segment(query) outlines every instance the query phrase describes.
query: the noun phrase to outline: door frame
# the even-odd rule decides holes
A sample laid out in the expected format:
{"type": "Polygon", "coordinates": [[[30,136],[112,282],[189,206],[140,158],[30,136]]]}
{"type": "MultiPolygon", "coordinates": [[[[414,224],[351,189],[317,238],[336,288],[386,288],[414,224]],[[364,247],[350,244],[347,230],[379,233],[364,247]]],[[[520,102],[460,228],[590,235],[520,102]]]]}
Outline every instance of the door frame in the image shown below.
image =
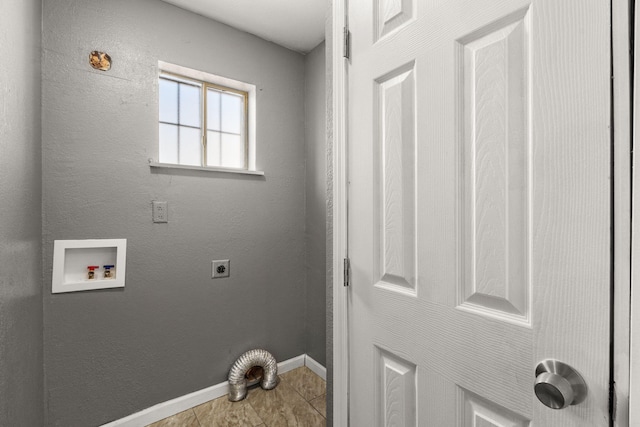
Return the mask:
{"type": "MultiPolygon", "coordinates": [[[[631,270],[630,303],[630,319],[628,333],[630,340],[630,346],[626,350],[630,353],[629,368],[629,384],[627,384],[629,390],[628,409],[629,425],[637,425],[640,421],[640,373],[640,227],[640,221],[636,220],[631,223],[631,249],[630,266],[631,270]]],[[[640,94],[637,85],[632,85],[631,90],[633,91],[631,116],[632,124],[631,129],[633,146],[637,146],[639,140],[636,130],[640,120],[640,105],[638,101],[640,94]]],[[[632,174],[632,185],[631,214],[633,218],[640,218],[640,173],[632,174]]],[[[634,72],[633,81],[638,81],[639,75],[640,60],[634,54],[633,67],[634,72]]],[[[636,156],[632,156],[632,168],[640,171],[640,159],[636,156]]],[[[640,22],[640,12],[636,7],[634,19],[635,24],[640,22]]],[[[637,30],[634,35],[635,45],[640,41],[640,35],[637,30]]]]}
{"type": "MultiPolygon", "coordinates": [[[[611,376],[615,386],[615,416],[613,424],[616,427],[625,427],[636,424],[630,422],[630,409],[639,404],[638,398],[633,400],[634,406],[630,402],[630,384],[640,385],[640,377],[634,381],[630,374],[631,320],[631,291],[634,283],[639,283],[640,276],[634,280],[632,276],[632,257],[637,258],[638,250],[632,251],[632,216],[635,212],[640,219],[640,213],[636,206],[632,212],[632,180],[638,180],[638,174],[632,175],[632,134],[633,130],[632,107],[636,96],[632,94],[631,57],[631,22],[636,20],[632,13],[631,4],[636,0],[612,0],[612,88],[613,97],[612,108],[612,143],[613,155],[612,176],[614,185],[613,198],[613,232],[612,313],[613,341],[611,367],[611,376]]],[[[634,422],[640,422],[640,418],[634,422]]]]}
{"type": "Polygon", "coordinates": [[[344,261],[348,256],[348,188],[347,111],[348,101],[347,97],[348,59],[343,57],[345,48],[344,31],[347,26],[347,0],[328,0],[331,4],[331,28],[328,32],[331,56],[328,61],[331,65],[332,107],[331,117],[333,182],[332,195],[333,204],[332,209],[333,228],[332,233],[333,256],[332,269],[333,274],[332,281],[332,337],[333,341],[332,364],[332,410],[334,427],[347,427],[349,423],[349,362],[348,351],[349,347],[348,318],[348,307],[349,295],[348,288],[344,286],[344,261]]]}
{"type": "MultiPolygon", "coordinates": [[[[613,266],[611,276],[612,290],[611,307],[614,344],[612,348],[611,373],[616,389],[615,427],[626,427],[640,424],[640,356],[636,357],[636,362],[631,366],[631,353],[640,354],[640,332],[632,339],[631,331],[640,331],[640,291],[635,294],[632,307],[631,292],[632,284],[640,283],[640,229],[631,234],[631,215],[640,218],[640,173],[633,176],[633,199],[639,202],[632,205],[632,160],[635,167],[640,167],[640,161],[632,159],[631,147],[632,128],[631,107],[637,98],[631,95],[630,25],[632,0],[611,0],[612,88],[612,168],[613,186],[612,203],[613,233],[612,244],[613,266]]],[[[332,403],[333,426],[347,427],[349,418],[349,328],[348,324],[349,290],[344,285],[344,259],[348,257],[348,139],[348,72],[349,60],[343,57],[344,47],[343,31],[348,25],[347,0],[329,0],[331,4],[330,29],[327,33],[327,42],[331,47],[330,68],[332,92],[330,128],[332,133],[331,158],[333,171],[332,194],[333,205],[331,214],[333,219],[332,240],[333,257],[332,264],[333,346],[332,403]]],[[[640,105],[634,109],[634,121],[640,121],[640,105]]],[[[636,60],[636,70],[640,69],[640,61],[636,60]]],[[[640,44],[640,37],[636,36],[636,42],[640,44]]]]}

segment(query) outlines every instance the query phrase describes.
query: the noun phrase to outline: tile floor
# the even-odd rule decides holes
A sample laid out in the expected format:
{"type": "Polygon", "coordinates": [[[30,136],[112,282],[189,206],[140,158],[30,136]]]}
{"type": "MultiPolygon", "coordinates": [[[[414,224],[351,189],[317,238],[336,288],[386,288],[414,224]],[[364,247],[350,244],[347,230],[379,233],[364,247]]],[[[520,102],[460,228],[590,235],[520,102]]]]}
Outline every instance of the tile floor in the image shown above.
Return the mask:
{"type": "Polygon", "coordinates": [[[326,382],[306,367],[301,367],[280,375],[280,382],[275,389],[267,391],[263,390],[259,387],[250,389],[245,400],[238,402],[230,402],[226,396],[213,400],[152,424],[148,427],[324,427],[326,423],[326,382]]]}

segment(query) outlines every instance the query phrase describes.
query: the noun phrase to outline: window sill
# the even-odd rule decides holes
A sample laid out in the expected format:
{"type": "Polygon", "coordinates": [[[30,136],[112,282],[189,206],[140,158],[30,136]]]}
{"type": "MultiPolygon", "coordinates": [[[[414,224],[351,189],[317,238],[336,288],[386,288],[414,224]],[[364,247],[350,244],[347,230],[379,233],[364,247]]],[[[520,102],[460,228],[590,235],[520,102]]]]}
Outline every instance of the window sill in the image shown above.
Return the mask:
{"type": "Polygon", "coordinates": [[[236,169],[216,167],[211,167],[195,166],[175,164],[160,163],[151,161],[150,160],[149,165],[152,168],[179,169],[200,171],[220,173],[227,173],[249,175],[265,176],[264,171],[257,171],[241,169],[236,169]]]}

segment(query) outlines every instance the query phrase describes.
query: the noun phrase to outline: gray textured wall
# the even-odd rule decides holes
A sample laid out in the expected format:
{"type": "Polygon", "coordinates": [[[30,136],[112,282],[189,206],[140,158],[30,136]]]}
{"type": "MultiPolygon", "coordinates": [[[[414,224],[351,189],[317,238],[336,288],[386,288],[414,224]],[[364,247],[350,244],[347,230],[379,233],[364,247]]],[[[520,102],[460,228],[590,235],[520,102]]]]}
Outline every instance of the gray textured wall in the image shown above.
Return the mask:
{"type": "Polygon", "coordinates": [[[44,2],[43,112],[44,252],[45,297],[44,302],[45,366],[47,377],[48,425],[65,426],[97,425],[225,380],[230,364],[246,349],[265,346],[280,361],[306,352],[305,315],[305,271],[304,56],[156,0],[60,0],[44,2]],[[257,166],[266,172],[266,178],[197,172],[150,170],[146,160],[157,153],[157,63],[158,59],[256,84],[258,89],[257,142],[257,166]],[[50,276],[54,239],[128,238],[127,281],[125,289],[50,295],[50,276]],[[93,50],[108,51],[114,62],[110,72],[95,71],[88,66],[88,53],[93,50]],[[169,201],[169,224],[151,224],[151,200],[169,201]],[[231,258],[231,278],[210,280],[210,260],[231,258]]]}
{"type": "Polygon", "coordinates": [[[42,312],[41,237],[41,138],[40,108],[41,0],[1,0],[0,5],[0,134],[0,426],[35,427],[43,425],[43,367],[42,312]]]}
{"type": "Polygon", "coordinates": [[[305,56],[305,118],[306,172],[306,232],[307,314],[308,333],[307,338],[307,353],[322,365],[326,365],[326,317],[325,313],[326,287],[326,148],[325,52],[324,41],[305,56]]]}

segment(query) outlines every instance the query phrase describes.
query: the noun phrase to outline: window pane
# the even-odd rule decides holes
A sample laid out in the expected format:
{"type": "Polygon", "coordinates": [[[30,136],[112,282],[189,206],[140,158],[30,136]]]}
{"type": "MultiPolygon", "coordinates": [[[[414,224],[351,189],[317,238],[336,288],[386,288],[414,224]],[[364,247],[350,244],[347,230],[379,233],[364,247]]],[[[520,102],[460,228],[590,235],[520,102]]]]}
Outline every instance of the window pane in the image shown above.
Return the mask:
{"type": "Polygon", "coordinates": [[[173,123],[178,123],[178,83],[164,79],[159,79],[159,121],[173,123]]]}
{"type": "Polygon", "coordinates": [[[209,130],[220,130],[220,101],[221,95],[219,91],[209,89],[207,93],[207,126],[209,130]]]}
{"type": "Polygon", "coordinates": [[[179,154],[180,164],[200,166],[202,165],[201,159],[202,155],[201,144],[201,133],[199,129],[180,127],[180,133],[179,154]]]}
{"type": "Polygon", "coordinates": [[[235,94],[225,93],[220,94],[222,98],[221,102],[222,106],[222,131],[231,133],[240,134],[243,120],[243,97],[235,94]]]}
{"type": "Polygon", "coordinates": [[[159,126],[159,163],[170,163],[174,164],[178,163],[178,127],[173,125],[161,124],[159,126]]]}
{"type": "Polygon", "coordinates": [[[218,132],[209,131],[207,134],[207,166],[221,166],[221,161],[220,133],[218,132]]]}
{"type": "Polygon", "coordinates": [[[244,145],[240,135],[222,134],[221,142],[222,154],[222,166],[227,167],[240,168],[244,168],[244,145]]]}
{"type": "Polygon", "coordinates": [[[179,117],[181,125],[200,127],[201,120],[200,105],[200,100],[201,96],[199,87],[193,86],[186,84],[180,84],[180,113],[179,117]]]}

